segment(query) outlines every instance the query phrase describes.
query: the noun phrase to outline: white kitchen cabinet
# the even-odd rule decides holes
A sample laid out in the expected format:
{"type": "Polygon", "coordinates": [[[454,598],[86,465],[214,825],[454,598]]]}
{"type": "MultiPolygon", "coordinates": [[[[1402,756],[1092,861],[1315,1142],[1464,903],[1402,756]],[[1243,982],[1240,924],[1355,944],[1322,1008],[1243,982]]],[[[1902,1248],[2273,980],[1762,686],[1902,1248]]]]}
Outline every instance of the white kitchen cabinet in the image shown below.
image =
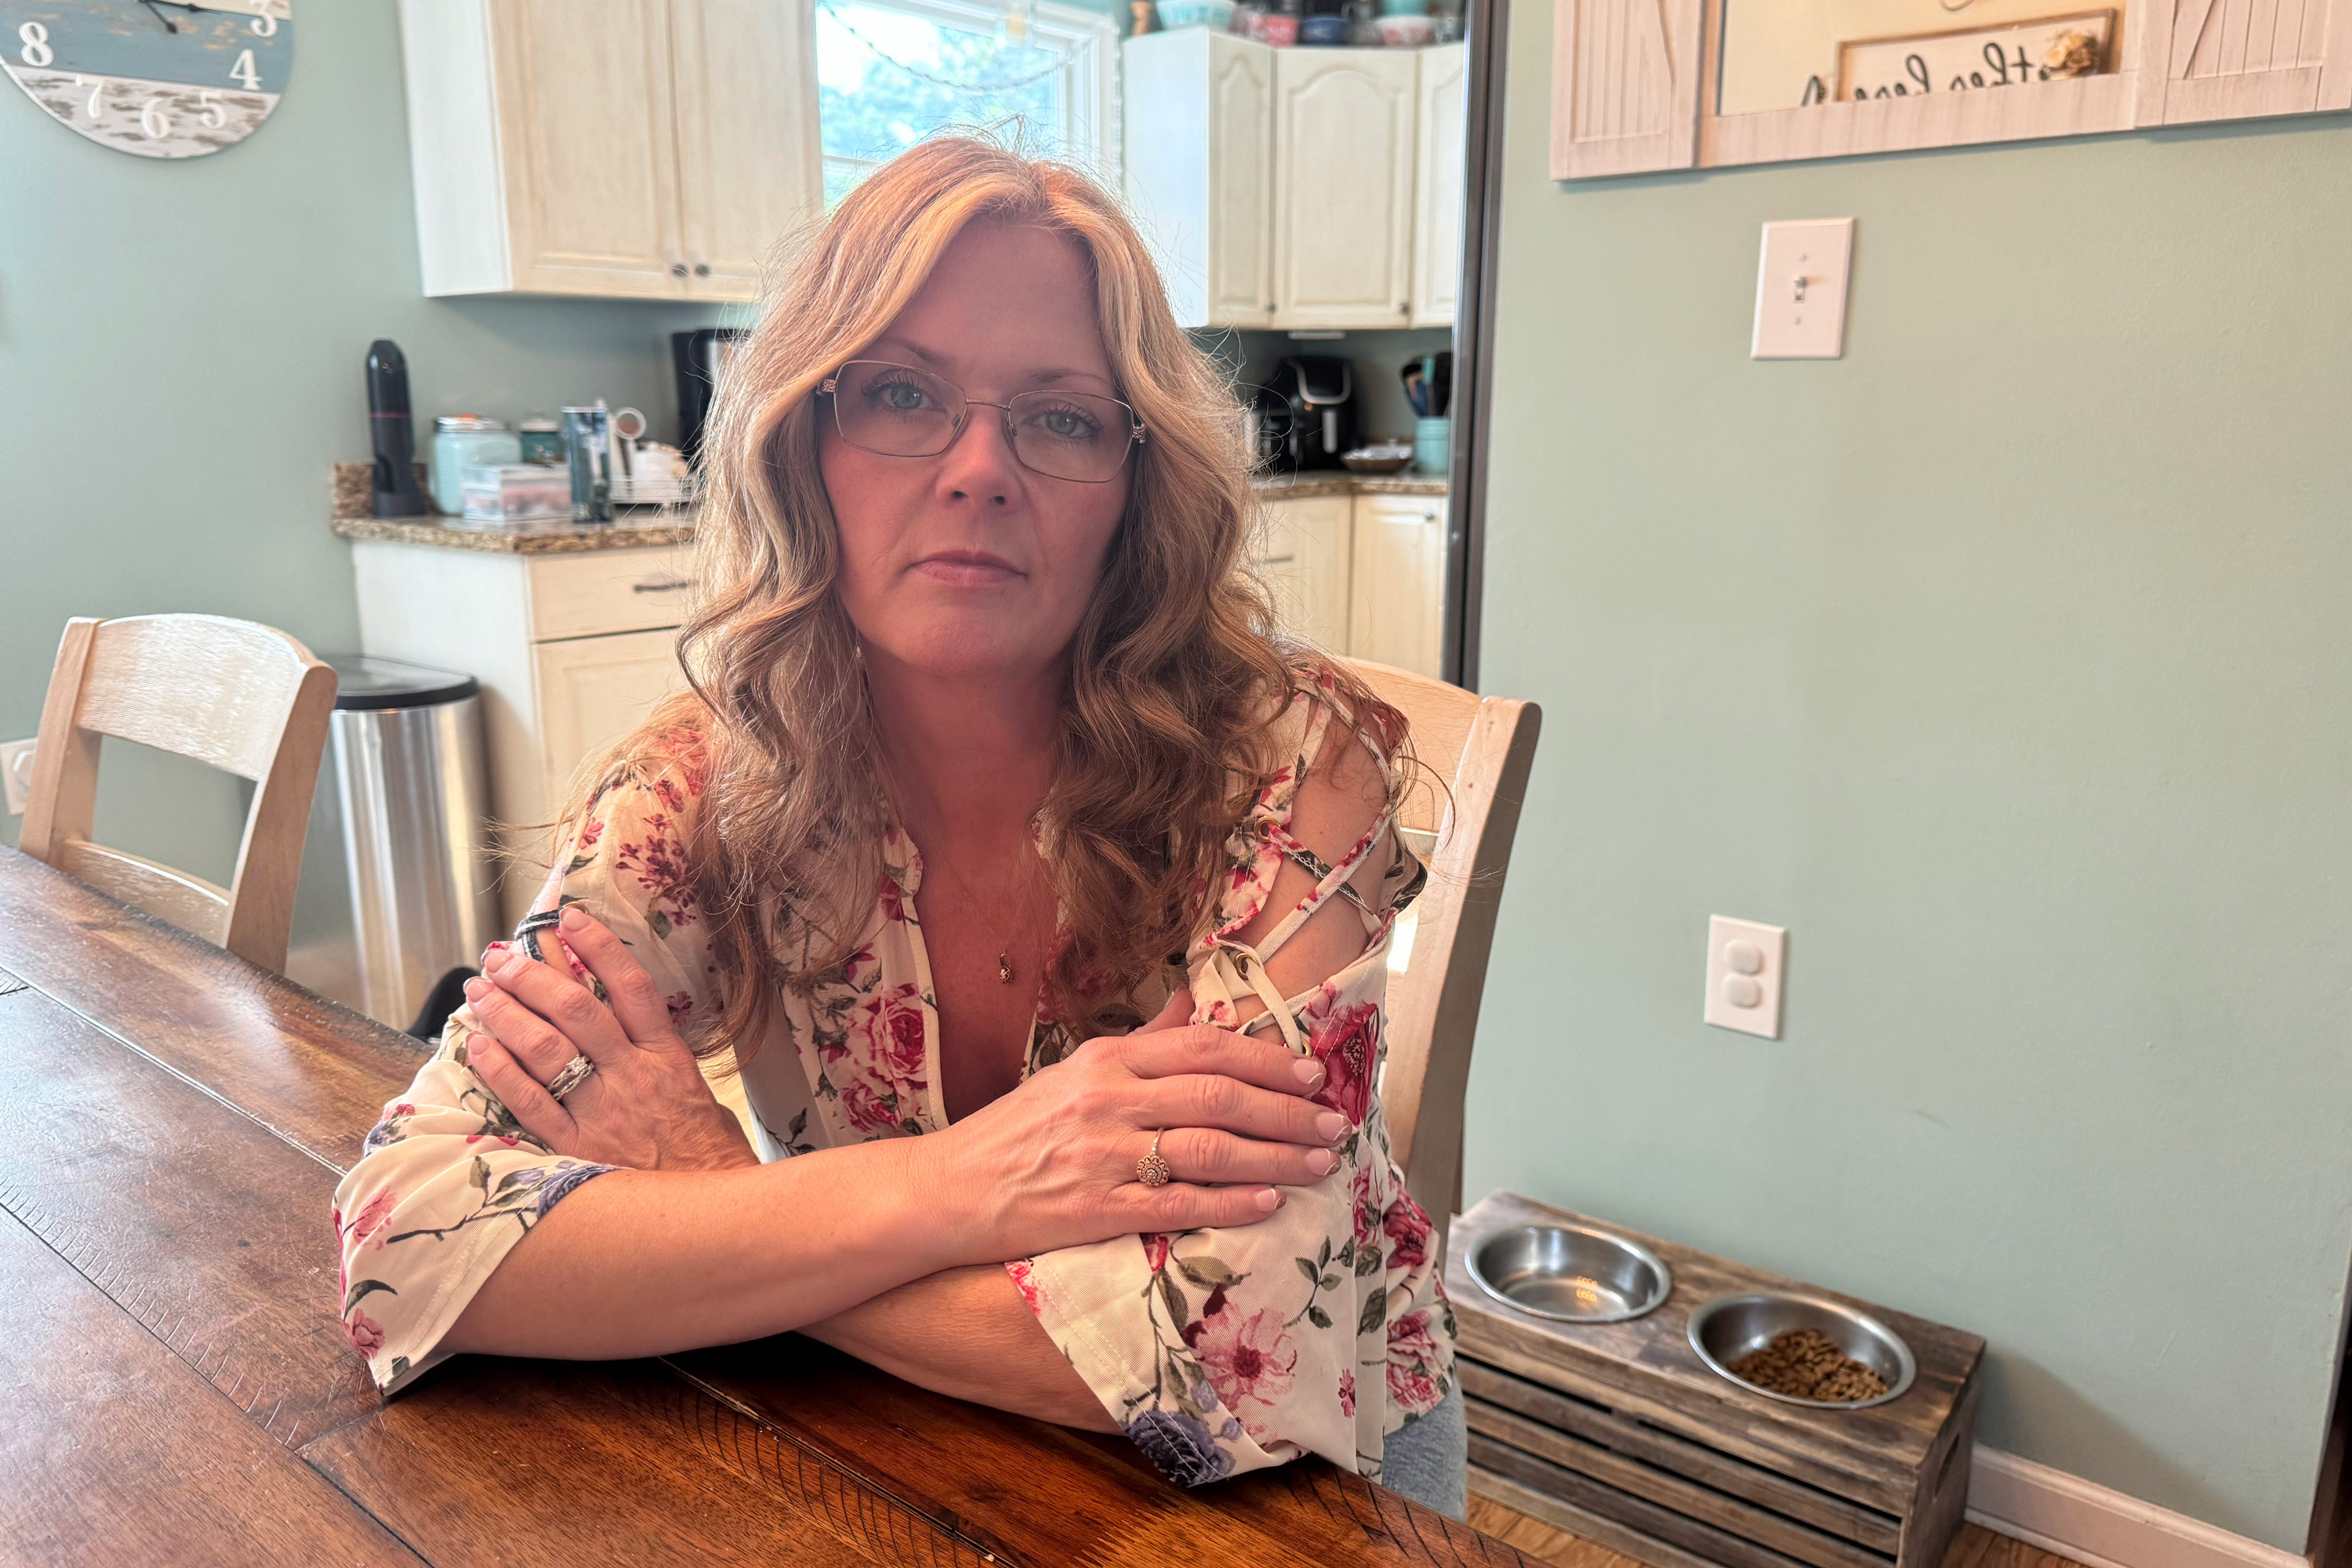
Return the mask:
{"type": "Polygon", "coordinates": [[[682,544],[527,554],[362,539],[352,543],[363,653],[474,675],[480,683],[489,766],[492,816],[524,856],[507,874],[501,902],[509,921],[523,913],[543,878],[544,827],[562,810],[582,765],[645,717],[660,699],[685,685],[674,647],[690,584],[682,544]]]}
{"type": "Polygon", "coordinates": [[[1348,648],[1349,571],[1354,499],[1344,494],[1265,500],[1261,507],[1260,575],[1273,595],[1285,628],[1328,650],[1344,653],[1348,648]]]}
{"type": "Polygon", "coordinates": [[[426,295],[516,293],[745,301],[759,298],[761,257],[793,227],[822,211],[810,0],[401,0],[402,36],[420,250],[426,295]]]}
{"type": "Polygon", "coordinates": [[[1175,317],[1181,326],[1265,328],[1273,321],[1274,49],[1230,34],[1194,27],[1142,35],[1123,45],[1122,137],[1125,197],[1160,262],[1175,317]]]}
{"type": "Polygon", "coordinates": [[[1354,501],[1347,652],[1352,656],[1438,678],[1441,674],[1447,500],[1441,496],[1359,495],[1354,501]]]}
{"type": "Polygon", "coordinates": [[[1465,61],[1466,46],[1458,43],[1419,50],[1417,79],[1411,324],[1415,327],[1453,326],[1461,265],[1465,166],[1466,99],[1465,61]]]}
{"type": "Polygon", "coordinates": [[[1275,327],[1291,329],[1404,326],[1411,318],[1417,50],[1384,48],[1294,48],[1276,51],[1275,327]]]}
{"type": "Polygon", "coordinates": [[[542,718],[540,738],[543,775],[551,783],[567,784],[583,763],[600,754],[638,723],[662,700],[686,688],[677,652],[677,630],[671,629],[546,642],[534,645],[536,687],[542,718]]]}

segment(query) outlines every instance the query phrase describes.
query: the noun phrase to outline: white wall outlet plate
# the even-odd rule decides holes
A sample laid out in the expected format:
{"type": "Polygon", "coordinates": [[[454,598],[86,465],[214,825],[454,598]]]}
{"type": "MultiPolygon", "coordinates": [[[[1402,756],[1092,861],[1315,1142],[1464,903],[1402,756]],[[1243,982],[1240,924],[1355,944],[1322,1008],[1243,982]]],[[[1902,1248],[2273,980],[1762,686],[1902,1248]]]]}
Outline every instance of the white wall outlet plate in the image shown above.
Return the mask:
{"type": "Polygon", "coordinates": [[[1786,941],[1786,929],[1719,916],[1710,916],[1704,1019],[1706,1024],[1776,1039],[1780,1037],[1786,941]]]}
{"type": "Polygon", "coordinates": [[[1845,218],[1764,224],[1751,359],[1836,359],[1842,355],[1854,219],[1845,218]]]}
{"type": "Polygon", "coordinates": [[[5,807],[8,815],[19,815],[26,810],[35,741],[27,740],[0,743],[0,784],[5,784],[5,807]]]}

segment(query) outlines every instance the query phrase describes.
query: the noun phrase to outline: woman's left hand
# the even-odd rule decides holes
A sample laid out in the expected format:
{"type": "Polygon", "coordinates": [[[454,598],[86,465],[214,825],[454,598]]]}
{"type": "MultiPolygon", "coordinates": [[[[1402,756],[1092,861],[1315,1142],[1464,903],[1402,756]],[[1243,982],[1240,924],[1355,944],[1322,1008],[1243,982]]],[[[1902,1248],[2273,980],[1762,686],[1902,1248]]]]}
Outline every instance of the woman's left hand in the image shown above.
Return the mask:
{"type": "Polygon", "coordinates": [[[599,1163],[636,1170],[718,1169],[760,1163],[735,1115],[717,1100],[650,976],[621,941],[575,905],[565,910],[553,931],[602,986],[609,1004],[558,966],[511,949],[466,987],[467,1000],[482,1031],[467,1045],[467,1060],[526,1131],[559,1153],[599,1163]],[[595,1070],[558,1101],[545,1087],[578,1056],[586,1056],[595,1070]]]}

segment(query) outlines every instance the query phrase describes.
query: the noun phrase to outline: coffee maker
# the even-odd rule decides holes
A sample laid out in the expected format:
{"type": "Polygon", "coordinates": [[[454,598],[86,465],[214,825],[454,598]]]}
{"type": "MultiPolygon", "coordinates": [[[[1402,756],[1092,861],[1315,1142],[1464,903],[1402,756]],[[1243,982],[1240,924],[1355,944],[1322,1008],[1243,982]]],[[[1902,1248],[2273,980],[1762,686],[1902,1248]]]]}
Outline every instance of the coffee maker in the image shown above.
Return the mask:
{"type": "Polygon", "coordinates": [[[1353,398],[1352,362],[1334,356],[1301,355],[1280,360],[1270,384],[1256,399],[1259,455],[1276,471],[1341,468],[1341,455],[1358,444],[1358,406],[1353,398]]]}

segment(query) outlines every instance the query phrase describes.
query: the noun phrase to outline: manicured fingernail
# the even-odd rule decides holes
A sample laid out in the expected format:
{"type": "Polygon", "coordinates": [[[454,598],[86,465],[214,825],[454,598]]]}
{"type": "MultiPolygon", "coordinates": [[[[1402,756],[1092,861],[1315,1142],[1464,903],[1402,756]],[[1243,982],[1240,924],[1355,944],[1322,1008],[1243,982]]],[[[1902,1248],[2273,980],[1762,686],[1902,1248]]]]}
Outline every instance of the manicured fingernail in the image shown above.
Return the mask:
{"type": "Polygon", "coordinates": [[[1318,1149],[1310,1152],[1307,1157],[1306,1163],[1310,1172],[1318,1176],[1329,1173],[1340,1162],[1335,1150],[1318,1149]]]}
{"type": "Polygon", "coordinates": [[[1320,1063],[1310,1058],[1302,1058],[1294,1063],[1294,1071],[1301,1083],[1311,1088],[1320,1083],[1325,1076],[1325,1070],[1320,1063]]]}
{"type": "Polygon", "coordinates": [[[1327,1111],[1317,1117],[1315,1125],[1318,1135],[1327,1141],[1336,1142],[1347,1129],[1348,1123],[1344,1116],[1335,1111],[1327,1111]]]}
{"type": "Polygon", "coordinates": [[[1255,1195],[1256,1205],[1262,1212],[1270,1213],[1282,1206],[1283,1197],[1277,1189],[1270,1187],[1260,1190],[1255,1195]]]}
{"type": "Polygon", "coordinates": [[[559,922],[564,930],[575,931],[584,929],[588,923],[588,917],[578,905],[570,905],[562,910],[559,922]]]}
{"type": "Polygon", "coordinates": [[[479,977],[467,979],[462,987],[464,994],[469,1001],[478,1001],[488,993],[490,985],[479,977]]]}

